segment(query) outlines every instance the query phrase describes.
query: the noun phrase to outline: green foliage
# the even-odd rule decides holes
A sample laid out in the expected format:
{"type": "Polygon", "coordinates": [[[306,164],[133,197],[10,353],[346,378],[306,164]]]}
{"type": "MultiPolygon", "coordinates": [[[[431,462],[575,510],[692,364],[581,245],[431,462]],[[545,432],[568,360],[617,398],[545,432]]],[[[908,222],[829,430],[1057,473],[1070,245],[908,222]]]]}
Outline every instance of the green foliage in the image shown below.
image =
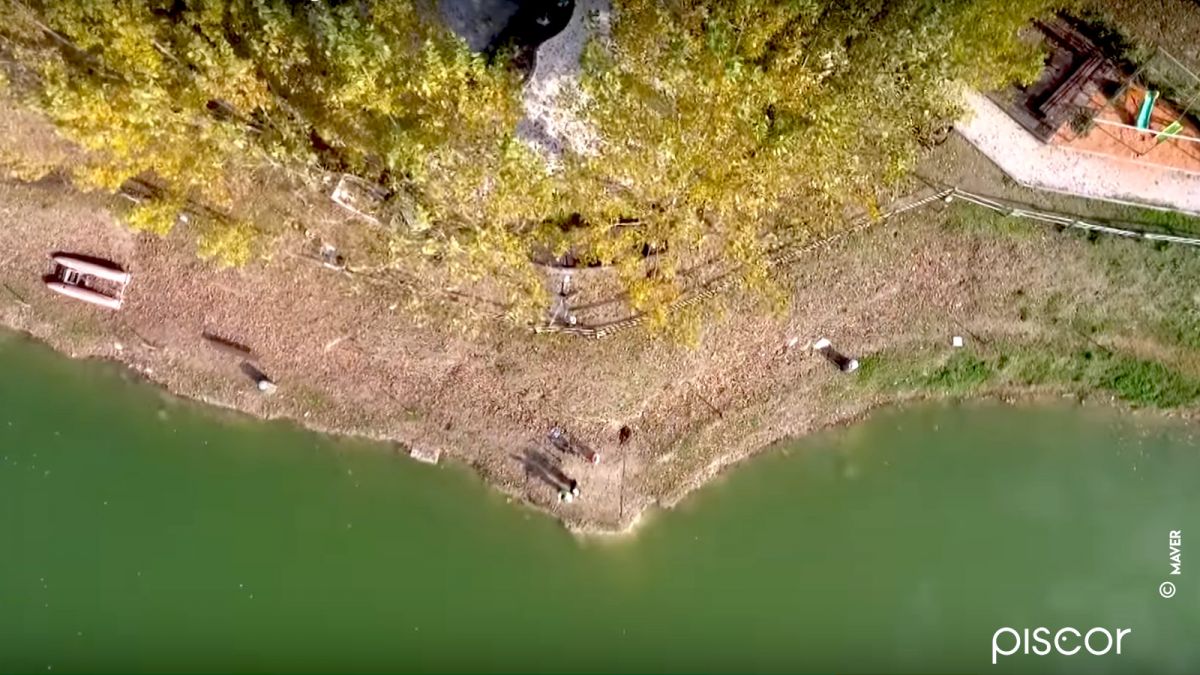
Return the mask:
{"type": "Polygon", "coordinates": [[[1112,312],[1114,322],[1127,325],[1130,331],[1147,332],[1167,344],[1193,349],[1200,348],[1200,292],[1196,290],[1195,280],[1200,277],[1200,258],[1192,247],[1176,245],[1158,246],[1145,242],[1105,240],[1097,243],[1091,253],[1098,268],[1123,300],[1132,306],[1128,312],[1112,312]]]}
{"type": "Polygon", "coordinates": [[[915,368],[913,363],[899,354],[888,353],[871,355],[861,360],[858,377],[859,381],[890,390],[906,391],[911,390],[949,395],[962,395],[972,392],[989,381],[996,373],[996,365],[967,351],[956,351],[946,358],[929,363],[921,362],[915,368]]]}
{"type": "Polygon", "coordinates": [[[253,224],[242,221],[208,221],[203,224],[197,243],[198,254],[204,259],[211,259],[222,267],[237,267],[246,264],[251,258],[261,233],[253,224]]]}
{"type": "Polygon", "coordinates": [[[185,205],[182,199],[175,198],[147,200],[132,208],[124,217],[125,223],[135,230],[148,232],[161,236],[168,234],[179,220],[185,205]]]}
{"type": "Polygon", "coordinates": [[[930,387],[946,391],[966,391],[971,390],[988,381],[993,374],[993,365],[967,352],[959,351],[942,366],[927,376],[925,384],[930,387]]]}
{"type": "Polygon", "coordinates": [[[948,209],[944,223],[945,227],[979,235],[988,235],[1019,239],[1027,239],[1036,237],[1050,231],[1042,224],[1018,217],[1007,215],[958,200],[955,200],[948,209]]]}
{"type": "MultiPolygon", "coordinates": [[[[761,288],[768,280],[760,265],[767,248],[799,231],[819,229],[849,202],[873,207],[876,187],[907,172],[914,160],[921,139],[956,115],[959,83],[985,87],[1031,78],[1041,67],[1041,54],[1018,40],[1017,30],[1050,7],[1048,0],[877,0],[851,3],[826,0],[794,0],[766,3],[755,0],[617,0],[610,40],[591,43],[585,56],[591,118],[604,142],[600,155],[578,161],[569,175],[575,206],[590,223],[606,223],[621,215],[637,215],[643,241],[670,243],[673,258],[687,259],[715,254],[749,269],[748,285],[761,288]]],[[[672,273],[657,275],[658,285],[674,283],[672,273]]]]}
{"type": "Polygon", "coordinates": [[[1155,209],[1143,209],[1130,207],[1124,210],[1123,218],[1132,224],[1139,225],[1149,230],[1184,235],[1200,235],[1200,217],[1178,212],[1155,209]]]}
{"type": "Polygon", "coordinates": [[[1005,343],[996,346],[984,355],[959,350],[951,354],[885,352],[862,359],[858,380],[864,386],[891,392],[915,393],[960,396],[984,390],[1015,386],[1023,388],[1044,386],[1063,388],[1085,394],[1095,391],[1107,391],[1130,405],[1163,408],[1173,408],[1195,404],[1200,398],[1200,380],[1188,376],[1164,363],[1103,349],[1085,349],[1065,351],[1052,345],[1005,343]]]}
{"type": "MultiPolygon", "coordinates": [[[[544,291],[530,263],[532,253],[548,251],[615,266],[635,308],[666,324],[664,307],[683,293],[683,272],[705,262],[739,267],[743,286],[762,292],[772,285],[766,253],[784,241],[826,229],[848,203],[874,207],[876,187],[905,173],[914,161],[920,140],[955,116],[958,83],[987,87],[1033,75],[1041,56],[1017,39],[1017,29],[1052,5],[1052,0],[779,0],[615,0],[611,38],[594,41],[585,52],[585,118],[600,134],[596,155],[564,157],[555,172],[513,133],[521,111],[517,73],[474,54],[439,23],[431,4],[412,0],[89,0],[82,2],[0,0],[11,20],[0,28],[21,61],[40,74],[39,103],[65,134],[93,151],[81,181],[110,189],[133,176],[151,173],[169,182],[172,194],[236,214],[265,164],[291,169],[315,166],[349,172],[412,198],[422,226],[399,229],[391,248],[401,265],[412,255],[447,264],[468,279],[491,278],[513,311],[525,313],[544,301],[544,291]]],[[[220,259],[244,259],[244,231],[202,235],[203,250],[220,259]]],[[[164,214],[145,214],[143,227],[162,232],[167,221],[164,214]]]]}
{"type": "MultiPolygon", "coordinates": [[[[217,203],[228,205],[233,197],[233,169],[248,162],[242,128],[207,114],[205,106],[214,96],[197,85],[197,77],[186,67],[171,60],[167,46],[171,33],[189,30],[185,19],[176,28],[154,3],[116,1],[48,4],[42,11],[47,24],[79,50],[41,49],[41,105],[67,136],[93,151],[91,165],[79,175],[86,184],[113,190],[130,177],[153,172],[174,184],[182,193],[195,188],[217,203]]],[[[209,55],[197,54],[197,62],[209,55]]]]}
{"type": "MultiPolygon", "coordinates": [[[[133,177],[152,174],[168,183],[173,194],[233,213],[252,197],[259,173],[267,164],[301,170],[314,165],[355,173],[390,188],[414,191],[441,230],[424,234],[440,247],[454,234],[469,241],[472,226],[520,222],[545,205],[515,197],[531,191],[509,187],[522,182],[534,161],[510,140],[520,110],[516,75],[473,54],[430,15],[421,14],[413,0],[365,0],[361,2],[289,2],[285,0],[93,0],[83,2],[0,0],[10,22],[0,28],[21,62],[40,76],[36,100],[64,135],[91,150],[90,161],[76,176],[85,185],[111,190],[133,177]]],[[[169,219],[152,217],[154,231],[165,231],[169,219]]]]}
{"type": "Polygon", "coordinates": [[[1166,408],[1178,407],[1192,403],[1200,396],[1200,382],[1186,377],[1158,362],[1122,357],[1110,357],[1100,380],[1100,386],[1111,391],[1122,400],[1138,405],[1166,408]]]}
{"type": "MultiPolygon", "coordinates": [[[[510,141],[520,111],[516,74],[489,64],[409,0],[372,0],[360,3],[295,3],[261,0],[248,7],[244,3],[228,2],[234,17],[223,20],[239,34],[260,36],[243,42],[250,59],[275,95],[288,102],[285,110],[314,131],[331,150],[341,168],[393,187],[415,187],[436,222],[472,225],[522,219],[520,205],[509,202],[503,214],[487,210],[514,193],[503,191],[515,181],[505,179],[506,172],[520,173],[531,159],[510,141]]],[[[304,145],[305,138],[279,138],[282,145],[304,145]]],[[[269,120],[282,116],[278,111],[265,110],[269,120]]]]}

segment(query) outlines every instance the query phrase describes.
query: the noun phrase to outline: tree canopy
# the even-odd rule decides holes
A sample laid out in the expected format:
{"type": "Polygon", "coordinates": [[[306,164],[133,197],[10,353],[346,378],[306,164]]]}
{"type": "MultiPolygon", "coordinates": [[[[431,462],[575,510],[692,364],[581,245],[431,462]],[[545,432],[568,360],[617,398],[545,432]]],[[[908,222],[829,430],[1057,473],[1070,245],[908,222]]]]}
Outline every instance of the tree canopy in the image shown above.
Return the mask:
{"type": "MultiPolygon", "coordinates": [[[[222,208],[234,208],[253,185],[254,171],[268,164],[293,168],[320,166],[351,172],[391,187],[419,189],[433,218],[439,222],[475,221],[490,203],[475,190],[481,178],[527,160],[511,135],[520,111],[516,74],[490,66],[409,1],[293,2],[282,0],[90,0],[42,3],[4,0],[11,20],[2,29],[18,58],[37,78],[35,100],[66,136],[92,151],[88,165],[77,177],[86,185],[114,189],[131,177],[153,175],[169,185],[168,204],[193,199],[222,208]]],[[[173,225],[174,215],[160,203],[131,218],[136,225],[162,233],[173,225]]]]}
{"type": "Polygon", "coordinates": [[[916,158],[920,140],[955,117],[959,83],[986,88],[1034,76],[1042,63],[1038,51],[1018,40],[1018,29],[1049,8],[1045,0],[787,0],[769,3],[752,0],[618,0],[609,42],[593,44],[587,55],[588,88],[593,98],[591,114],[605,142],[602,153],[586,162],[576,187],[589,195],[583,210],[598,221],[608,213],[636,214],[645,222],[647,238],[667,242],[678,252],[714,238],[731,259],[752,267],[763,260],[763,248],[795,229],[813,228],[847,202],[869,203],[879,185],[903,176],[916,158]]]}
{"type": "MultiPolygon", "coordinates": [[[[589,43],[584,55],[584,119],[598,131],[599,151],[589,156],[565,156],[554,171],[514,134],[521,110],[520,75],[498,59],[472,54],[420,0],[81,0],[77,2],[3,0],[14,19],[1,29],[21,62],[37,76],[36,100],[66,135],[94,152],[82,181],[111,189],[132,176],[151,174],[168,182],[173,200],[197,199],[235,211],[246,177],[265,165],[288,168],[319,166],[349,172],[411,197],[421,215],[399,234],[398,256],[428,254],[464,260],[473,271],[511,281],[513,298],[538,293],[529,260],[544,251],[617,266],[636,308],[655,312],[680,293],[680,269],[703,258],[742,266],[751,282],[766,285],[765,251],[780,240],[821,227],[848,202],[870,205],[878,187],[904,175],[918,155],[921,140],[955,116],[959,83],[986,88],[1035,75],[1042,59],[1037,50],[1018,39],[1019,28],[1054,5],[1046,0],[614,0],[610,31],[589,43]]],[[[245,223],[230,235],[211,237],[209,248],[220,257],[246,243],[245,223]]],[[[169,209],[161,206],[139,224],[160,231],[170,226],[169,209]]]]}

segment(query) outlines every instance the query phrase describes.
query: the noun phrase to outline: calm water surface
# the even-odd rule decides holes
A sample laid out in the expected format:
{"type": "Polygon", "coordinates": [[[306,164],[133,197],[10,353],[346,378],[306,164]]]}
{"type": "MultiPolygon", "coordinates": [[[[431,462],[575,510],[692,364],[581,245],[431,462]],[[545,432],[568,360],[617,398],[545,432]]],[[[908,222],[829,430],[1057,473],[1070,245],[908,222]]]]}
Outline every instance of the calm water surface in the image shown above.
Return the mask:
{"type": "Polygon", "coordinates": [[[742,466],[674,511],[652,517],[633,539],[577,541],[548,518],[506,502],[463,468],[423,466],[360,443],[327,439],[283,425],[231,418],[169,399],[101,364],[70,362],[24,340],[0,339],[0,671],[340,671],[431,670],[911,671],[1198,672],[1200,662],[1200,551],[1200,457],[1194,427],[1077,408],[930,407],[880,414],[860,426],[813,437],[742,466]],[[1132,628],[1120,657],[1011,657],[991,667],[991,635],[1001,627],[1132,628]],[[1168,578],[1167,535],[1185,530],[1183,575],[1168,578]],[[1157,586],[1170,578],[1178,583],[1175,598],[1160,598],[1157,586]]]}

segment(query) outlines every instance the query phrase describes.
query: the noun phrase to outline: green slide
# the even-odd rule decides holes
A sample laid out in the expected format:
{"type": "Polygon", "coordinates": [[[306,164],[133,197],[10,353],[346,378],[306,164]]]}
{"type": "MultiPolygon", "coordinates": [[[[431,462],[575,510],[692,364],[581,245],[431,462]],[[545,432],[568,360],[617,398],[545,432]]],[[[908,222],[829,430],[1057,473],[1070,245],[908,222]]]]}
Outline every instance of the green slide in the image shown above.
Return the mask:
{"type": "Polygon", "coordinates": [[[1148,90],[1141,107],[1137,120],[1137,128],[1144,130],[1149,128],[1150,121],[1153,108],[1159,96],[1159,92],[1155,90],[1148,90]]]}

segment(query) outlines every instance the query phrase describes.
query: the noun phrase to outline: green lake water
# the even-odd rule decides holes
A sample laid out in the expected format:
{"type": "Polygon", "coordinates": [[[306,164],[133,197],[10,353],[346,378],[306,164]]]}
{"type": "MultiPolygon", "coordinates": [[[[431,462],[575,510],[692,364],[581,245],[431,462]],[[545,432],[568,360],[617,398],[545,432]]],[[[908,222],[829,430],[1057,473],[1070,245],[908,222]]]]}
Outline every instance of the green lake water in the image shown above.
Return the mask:
{"type": "Polygon", "coordinates": [[[174,400],[104,364],[71,362],[21,339],[0,338],[0,671],[777,671],[1200,672],[1200,544],[1200,453],[1193,428],[1153,418],[1071,407],[932,406],[880,413],[859,426],[813,436],[747,463],[670,511],[651,516],[634,537],[577,540],[549,518],[505,500],[462,467],[421,465],[363,442],[329,439],[282,424],[247,420],[174,400]],[[1012,656],[991,665],[991,635],[1004,627],[1131,628],[1120,656],[1012,656]],[[1168,577],[1168,531],[1184,530],[1182,575],[1168,577]],[[1169,579],[1178,585],[1174,598],[1160,598],[1158,587],[1169,579]]]}

